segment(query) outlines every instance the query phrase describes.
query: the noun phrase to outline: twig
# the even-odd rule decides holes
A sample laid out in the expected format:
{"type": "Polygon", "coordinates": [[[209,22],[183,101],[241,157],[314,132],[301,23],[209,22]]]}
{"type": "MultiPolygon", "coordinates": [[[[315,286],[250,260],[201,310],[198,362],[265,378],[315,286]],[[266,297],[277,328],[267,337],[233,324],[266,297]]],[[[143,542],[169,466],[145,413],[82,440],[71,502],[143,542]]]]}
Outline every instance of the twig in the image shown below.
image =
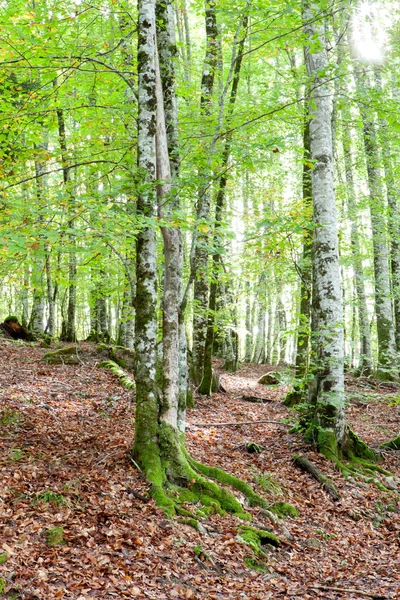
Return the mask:
{"type": "Polygon", "coordinates": [[[258,420],[254,421],[237,422],[211,423],[193,423],[189,426],[204,427],[210,427],[231,426],[250,425],[255,424],[259,424],[266,423],[279,425],[285,427],[291,427],[292,425],[287,423],[283,423],[278,421],[268,420],[258,420]]]}
{"type": "Polygon", "coordinates": [[[126,493],[131,494],[137,499],[145,503],[147,503],[150,501],[149,498],[148,498],[137,492],[131,488],[126,488],[126,493]]]}
{"type": "Polygon", "coordinates": [[[344,593],[352,593],[364,596],[378,600],[388,600],[389,597],[378,594],[366,592],[358,589],[350,588],[342,588],[327,586],[311,586],[310,585],[311,589],[320,590],[326,590],[344,593]]]}

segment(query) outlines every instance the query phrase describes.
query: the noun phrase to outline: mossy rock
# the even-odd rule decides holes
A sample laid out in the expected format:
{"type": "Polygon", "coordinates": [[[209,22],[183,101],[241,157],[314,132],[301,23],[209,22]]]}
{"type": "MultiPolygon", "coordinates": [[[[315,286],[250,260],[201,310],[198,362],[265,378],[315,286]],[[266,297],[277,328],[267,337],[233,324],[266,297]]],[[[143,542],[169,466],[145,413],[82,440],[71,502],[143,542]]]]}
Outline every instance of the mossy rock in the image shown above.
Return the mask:
{"type": "Polygon", "coordinates": [[[257,383],[267,385],[276,385],[280,383],[281,381],[280,374],[277,372],[269,372],[260,377],[260,378],[257,383]]]}
{"type": "Polygon", "coordinates": [[[131,349],[116,345],[111,345],[103,343],[98,345],[96,350],[99,355],[104,357],[110,359],[116,363],[122,368],[132,372],[134,371],[135,359],[135,352],[131,349]]]}
{"type": "Polygon", "coordinates": [[[56,526],[50,529],[49,529],[44,533],[48,546],[52,547],[55,546],[59,546],[64,544],[64,528],[60,526],[56,526]]]}
{"type": "Polygon", "coordinates": [[[79,364],[79,360],[77,354],[77,346],[70,346],[58,349],[54,351],[45,353],[42,360],[48,364],[79,364]]]}

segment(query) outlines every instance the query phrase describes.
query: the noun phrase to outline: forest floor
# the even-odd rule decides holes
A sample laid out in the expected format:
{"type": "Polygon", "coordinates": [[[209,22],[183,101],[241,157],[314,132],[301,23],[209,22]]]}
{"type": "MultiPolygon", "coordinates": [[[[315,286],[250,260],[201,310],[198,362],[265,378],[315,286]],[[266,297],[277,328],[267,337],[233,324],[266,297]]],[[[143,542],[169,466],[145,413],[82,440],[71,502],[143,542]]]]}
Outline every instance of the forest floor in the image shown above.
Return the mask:
{"type": "MultiPolygon", "coordinates": [[[[92,345],[81,344],[79,365],[46,365],[41,359],[46,350],[35,345],[6,342],[0,340],[0,597],[25,600],[142,598],[159,599],[325,599],[400,598],[399,540],[400,528],[399,491],[381,491],[373,484],[346,479],[302,441],[301,435],[288,433],[287,421],[295,421],[295,414],[282,405],[286,387],[257,385],[258,377],[272,368],[245,364],[236,375],[222,373],[222,382],[228,393],[196,398],[196,408],[188,411],[187,447],[196,459],[221,468],[247,481],[269,501],[290,501],[300,514],[275,526],[256,508],[249,508],[255,522],[271,529],[283,541],[279,549],[266,549],[264,573],[245,567],[245,559],[253,556],[252,550],[237,537],[238,518],[214,515],[202,522],[207,532],[202,534],[177,520],[168,520],[147,496],[148,485],[129,457],[134,428],[134,403],[131,393],[122,388],[113,374],[97,367],[98,358],[92,345]],[[334,481],[342,497],[335,503],[315,480],[295,467],[291,459],[298,451],[306,456],[334,481]],[[55,527],[63,527],[64,545],[49,547],[45,532],[55,527]],[[281,422],[237,426],[213,427],[214,422],[270,420],[281,422]],[[260,454],[249,454],[243,445],[252,440],[264,448],[260,454]],[[263,397],[268,401],[259,405],[242,400],[242,395],[263,397]],[[206,428],[195,423],[211,423],[206,428]]],[[[355,431],[374,448],[400,431],[400,390],[392,385],[375,385],[364,380],[348,379],[348,418],[355,431]]],[[[392,472],[399,488],[400,452],[385,452],[383,466],[392,472]]]]}

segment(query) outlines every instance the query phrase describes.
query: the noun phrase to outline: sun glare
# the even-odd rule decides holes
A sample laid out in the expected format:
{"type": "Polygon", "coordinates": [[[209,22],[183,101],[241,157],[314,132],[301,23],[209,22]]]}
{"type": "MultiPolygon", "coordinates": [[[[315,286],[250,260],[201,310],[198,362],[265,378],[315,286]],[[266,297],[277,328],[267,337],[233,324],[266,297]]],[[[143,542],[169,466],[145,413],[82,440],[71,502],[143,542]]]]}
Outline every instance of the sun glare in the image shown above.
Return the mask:
{"type": "Polygon", "coordinates": [[[385,10],[383,2],[362,2],[357,9],[353,19],[353,44],[356,52],[360,59],[368,63],[382,63],[384,60],[385,49],[387,42],[386,30],[388,22],[389,16],[385,10]]]}

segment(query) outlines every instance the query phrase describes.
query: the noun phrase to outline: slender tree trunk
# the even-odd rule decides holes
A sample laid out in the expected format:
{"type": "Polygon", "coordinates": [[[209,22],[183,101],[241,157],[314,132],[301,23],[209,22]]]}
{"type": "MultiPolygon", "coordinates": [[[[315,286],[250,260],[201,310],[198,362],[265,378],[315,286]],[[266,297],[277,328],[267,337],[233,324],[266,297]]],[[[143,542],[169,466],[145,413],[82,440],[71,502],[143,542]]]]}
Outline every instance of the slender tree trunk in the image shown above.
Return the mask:
{"type": "MultiPolygon", "coordinates": [[[[300,303],[296,352],[295,373],[297,379],[301,380],[307,374],[309,361],[311,304],[312,288],[312,261],[313,231],[311,227],[307,227],[304,233],[302,257],[300,267],[301,278],[300,289],[300,303]]],[[[312,189],[311,180],[312,174],[310,158],[311,157],[310,138],[310,132],[308,112],[308,107],[305,108],[306,116],[304,123],[303,142],[304,155],[303,153],[303,177],[302,181],[304,210],[309,218],[311,218],[312,208],[312,189]]]]}
{"type": "Polygon", "coordinates": [[[55,303],[53,281],[52,277],[51,264],[51,254],[50,247],[46,245],[45,250],[45,264],[47,287],[48,311],[48,317],[46,329],[45,331],[49,336],[54,337],[55,327],[55,303]]]}
{"type": "MultiPolygon", "coordinates": [[[[400,188],[393,171],[393,164],[391,148],[391,140],[389,139],[387,122],[383,118],[379,118],[379,135],[382,152],[382,159],[385,176],[386,189],[389,212],[388,220],[390,237],[390,263],[392,278],[392,286],[395,327],[396,351],[400,353],[400,243],[399,232],[400,218],[398,202],[397,200],[400,188]]],[[[382,90],[381,71],[377,68],[375,71],[375,79],[378,89],[382,90]]]]}
{"type": "Polygon", "coordinates": [[[312,195],[315,227],[313,245],[313,286],[312,317],[314,373],[315,379],[309,384],[309,402],[315,408],[309,431],[321,452],[336,460],[337,449],[344,443],[346,430],[344,410],[344,363],[343,317],[338,248],[337,220],[335,200],[331,121],[332,93],[327,82],[325,73],[328,67],[324,21],[314,19],[321,9],[321,2],[310,3],[306,0],[303,3],[304,29],[308,46],[305,51],[307,69],[310,80],[310,126],[311,156],[314,166],[312,172],[312,195]]]}
{"type": "MultiPolygon", "coordinates": [[[[228,177],[226,172],[231,151],[231,136],[228,136],[225,145],[222,158],[221,170],[223,174],[219,180],[219,186],[216,200],[215,217],[215,230],[213,244],[215,250],[212,257],[212,278],[210,288],[210,293],[207,328],[204,353],[204,361],[202,379],[199,388],[200,393],[211,396],[213,384],[213,371],[212,367],[213,347],[215,335],[215,325],[216,301],[221,245],[221,235],[220,231],[225,203],[225,194],[228,177]]],[[[234,66],[233,68],[232,85],[229,102],[229,107],[228,128],[236,100],[240,76],[242,57],[246,36],[244,34],[238,46],[237,56],[234,48],[233,58],[234,66]]],[[[226,362],[231,368],[236,364],[235,355],[230,352],[230,358],[226,362]]],[[[246,33],[248,18],[246,14],[243,20],[243,28],[246,33]]]]}
{"type": "Polygon", "coordinates": [[[29,264],[27,261],[24,268],[23,284],[22,287],[22,318],[21,323],[24,328],[28,328],[29,316],[29,294],[28,294],[30,275],[30,269],[29,264]]]}
{"type": "MultiPolygon", "coordinates": [[[[76,320],[76,287],[77,269],[76,246],[76,236],[72,233],[69,234],[68,267],[68,291],[67,320],[63,339],[70,342],[76,340],[75,322],[76,320]]],[[[68,225],[69,229],[73,230],[75,223],[74,212],[75,208],[74,197],[72,188],[71,171],[69,164],[64,115],[62,109],[57,109],[57,115],[59,142],[61,153],[61,160],[63,171],[63,179],[64,189],[68,199],[69,220],[68,225]]]]}
{"type": "MultiPolygon", "coordinates": [[[[32,275],[33,293],[33,299],[31,315],[29,326],[33,333],[38,334],[43,334],[44,330],[44,315],[45,311],[44,292],[44,283],[43,278],[45,270],[45,261],[39,252],[45,252],[42,236],[40,236],[35,253],[33,261],[32,275]]],[[[45,200],[44,197],[46,161],[44,157],[48,150],[48,143],[46,139],[35,147],[39,155],[35,160],[36,192],[39,205],[41,208],[45,200]]],[[[40,216],[38,222],[42,225],[44,217],[40,216]]]]}
{"type": "Polygon", "coordinates": [[[391,297],[389,263],[387,246],[388,238],[388,231],[385,216],[385,206],[380,169],[380,160],[375,122],[364,100],[369,89],[369,84],[367,76],[363,68],[356,66],[354,72],[358,94],[360,99],[360,109],[363,125],[363,132],[367,169],[370,200],[370,210],[373,241],[375,288],[375,306],[377,326],[378,346],[378,358],[377,377],[384,379],[398,379],[398,368],[395,339],[395,333],[391,297]]]}
{"type": "Polygon", "coordinates": [[[345,175],[347,186],[347,198],[349,219],[351,224],[351,246],[353,257],[353,263],[357,296],[360,343],[360,362],[359,366],[360,372],[366,375],[371,375],[373,366],[372,363],[370,333],[370,327],[366,299],[363,267],[361,249],[357,224],[357,217],[356,198],[353,174],[351,151],[351,136],[348,122],[349,114],[343,111],[343,115],[344,119],[343,123],[342,138],[345,168],[345,175]]]}
{"type": "Polygon", "coordinates": [[[252,362],[261,364],[265,362],[266,358],[265,350],[266,340],[265,336],[266,322],[266,275],[263,271],[259,277],[258,294],[258,314],[257,327],[256,340],[252,362]]]}
{"type": "MultiPolygon", "coordinates": [[[[199,194],[197,210],[197,228],[194,233],[195,242],[193,266],[194,274],[194,304],[193,327],[193,340],[191,374],[192,379],[196,385],[200,384],[203,376],[204,354],[207,330],[207,312],[209,299],[208,266],[209,238],[207,222],[209,218],[211,198],[210,186],[211,176],[211,166],[207,165],[204,175],[204,183],[199,194]]],[[[218,61],[218,31],[214,0],[206,0],[205,18],[206,38],[206,54],[203,69],[201,84],[201,90],[200,113],[203,118],[210,115],[212,108],[213,90],[218,61]]]]}

